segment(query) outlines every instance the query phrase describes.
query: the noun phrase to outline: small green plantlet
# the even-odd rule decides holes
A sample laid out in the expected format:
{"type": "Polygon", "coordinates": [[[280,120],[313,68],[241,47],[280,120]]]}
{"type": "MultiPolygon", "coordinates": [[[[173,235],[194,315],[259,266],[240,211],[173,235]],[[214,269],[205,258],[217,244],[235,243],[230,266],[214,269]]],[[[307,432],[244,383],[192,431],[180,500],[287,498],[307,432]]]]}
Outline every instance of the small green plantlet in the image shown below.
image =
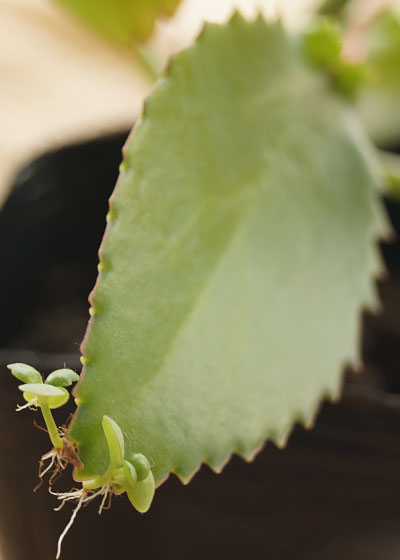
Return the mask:
{"type": "Polygon", "coordinates": [[[137,453],[128,455],[125,459],[124,440],[121,430],[116,422],[106,415],[103,416],[102,425],[106,438],[110,456],[109,465],[104,474],[89,480],[83,482],[83,488],[87,490],[92,490],[101,488],[104,496],[110,493],[120,494],[126,492],[131,503],[139,512],[144,513],[148,511],[153,500],[155,489],[154,477],[150,468],[150,463],[144,455],[137,453]]]}
{"type": "Polygon", "coordinates": [[[45,422],[50,439],[53,445],[53,449],[41,457],[39,471],[40,485],[44,475],[52,469],[55,463],[56,466],[50,479],[50,484],[58,472],[65,469],[69,462],[78,467],[83,467],[77,455],[74,446],[64,437],[63,430],[57,427],[50,410],[63,406],[69,400],[69,394],[66,388],[79,379],[79,374],[69,369],[60,369],[51,373],[43,383],[42,375],[34,368],[24,363],[14,363],[7,366],[14,377],[24,382],[19,387],[27,404],[17,407],[17,412],[26,408],[40,408],[45,422]],[[50,461],[47,467],[43,471],[43,465],[46,460],[50,461]]]}
{"type": "Polygon", "coordinates": [[[129,453],[126,458],[123,434],[117,423],[107,415],[103,416],[102,425],[109,451],[109,464],[104,473],[82,483],[81,489],[60,493],[52,491],[51,484],[56,474],[70,463],[79,469],[84,468],[76,453],[74,445],[66,437],[64,431],[56,426],[51,410],[62,406],[69,400],[69,394],[66,388],[79,380],[79,374],[69,369],[61,369],[53,371],[44,382],[41,374],[33,367],[19,362],[7,366],[14,377],[24,382],[19,387],[27,404],[17,407],[17,411],[27,408],[40,408],[53,446],[51,451],[42,456],[40,464],[39,477],[42,481],[44,474],[48,472],[56,461],[56,467],[50,479],[49,491],[62,503],[56,510],[61,509],[68,501],[78,501],[70,520],[59,538],[56,558],[60,558],[62,541],[72,525],[81,506],[91,501],[98,496],[102,496],[99,515],[105,507],[106,501],[110,502],[113,494],[119,495],[125,492],[134,508],[141,513],[147,512],[151,505],[155,491],[155,480],[148,460],[142,453],[129,453]],[[45,470],[41,470],[46,459],[51,461],[45,470]]]}
{"type": "Polygon", "coordinates": [[[131,503],[138,512],[143,513],[149,511],[155,492],[155,483],[149,462],[144,455],[137,453],[128,455],[129,459],[125,458],[125,450],[123,434],[117,423],[108,416],[104,415],[102,421],[102,425],[109,451],[109,465],[103,474],[82,482],[82,488],[65,493],[50,492],[62,501],[57,510],[61,509],[67,501],[77,501],[77,504],[67,525],[59,538],[56,559],[60,558],[62,542],[65,536],[72,525],[80,508],[98,496],[102,497],[98,513],[101,514],[106,505],[106,500],[109,505],[113,494],[120,495],[126,492],[131,503]]]}
{"type": "Polygon", "coordinates": [[[63,443],[50,410],[64,405],[69,400],[69,394],[65,389],[56,387],[42,383],[31,383],[29,384],[24,384],[19,386],[19,390],[23,391],[23,396],[29,406],[36,406],[40,408],[48,430],[49,436],[54,447],[62,449],[63,447],[63,443]]]}

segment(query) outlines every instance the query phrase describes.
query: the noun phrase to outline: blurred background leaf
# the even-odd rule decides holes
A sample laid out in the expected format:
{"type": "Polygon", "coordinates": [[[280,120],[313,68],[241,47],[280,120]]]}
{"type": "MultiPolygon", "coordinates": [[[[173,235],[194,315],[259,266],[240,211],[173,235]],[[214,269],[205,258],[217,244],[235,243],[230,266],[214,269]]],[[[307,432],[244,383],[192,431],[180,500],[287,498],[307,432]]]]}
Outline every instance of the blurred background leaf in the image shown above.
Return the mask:
{"type": "Polygon", "coordinates": [[[156,18],[162,16],[171,16],[179,4],[181,0],[66,0],[56,0],[61,4],[69,8],[94,29],[108,39],[123,45],[130,45],[135,42],[144,40],[151,34],[156,18]]]}
{"type": "Polygon", "coordinates": [[[400,139],[400,17],[394,13],[386,13],[377,23],[372,31],[370,49],[368,60],[370,67],[370,79],[362,91],[359,103],[360,116],[373,140],[382,145],[391,145],[400,139]]]}

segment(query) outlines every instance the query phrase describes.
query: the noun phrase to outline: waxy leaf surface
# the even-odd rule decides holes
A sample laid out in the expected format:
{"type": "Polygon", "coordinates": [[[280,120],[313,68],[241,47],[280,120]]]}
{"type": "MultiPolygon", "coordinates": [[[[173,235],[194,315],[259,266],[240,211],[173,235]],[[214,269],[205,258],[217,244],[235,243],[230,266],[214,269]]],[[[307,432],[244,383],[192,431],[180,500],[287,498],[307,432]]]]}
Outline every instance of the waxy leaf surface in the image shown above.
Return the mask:
{"type": "Polygon", "coordinates": [[[101,251],[100,277],[91,298],[93,314],[83,349],[85,360],[84,375],[77,389],[78,412],[70,434],[77,444],[85,469],[78,474],[84,479],[104,470],[108,458],[101,420],[106,413],[121,426],[127,451],[146,455],[158,484],[172,471],[186,482],[204,461],[218,471],[233,452],[250,459],[267,438],[283,445],[294,421],[311,422],[322,397],[338,395],[343,364],[357,360],[360,308],[374,303],[374,276],[380,269],[375,240],[387,229],[377,197],[377,180],[369,164],[370,148],[344,99],[331,91],[330,81],[303,60],[298,39],[288,35],[279,24],[267,24],[263,19],[248,23],[237,14],[226,26],[207,26],[194,46],[178,55],[146,104],[144,114],[127,143],[118,187],[112,198],[106,234],[101,251]]]}
{"type": "Polygon", "coordinates": [[[41,374],[33,367],[23,363],[14,363],[6,366],[11,372],[13,376],[25,383],[41,383],[43,382],[41,374]]]}

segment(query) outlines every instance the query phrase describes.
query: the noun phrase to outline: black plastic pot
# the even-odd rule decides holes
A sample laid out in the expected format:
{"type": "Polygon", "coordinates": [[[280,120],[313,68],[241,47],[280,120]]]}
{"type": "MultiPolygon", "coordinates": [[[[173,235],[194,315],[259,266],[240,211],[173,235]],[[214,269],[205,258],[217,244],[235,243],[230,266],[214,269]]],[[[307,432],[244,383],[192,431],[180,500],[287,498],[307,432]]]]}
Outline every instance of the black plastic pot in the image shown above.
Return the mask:
{"type": "MultiPolygon", "coordinates": [[[[384,307],[381,316],[364,316],[363,351],[367,372],[361,377],[348,373],[342,401],[339,405],[325,404],[312,432],[297,427],[286,449],[281,452],[269,443],[251,466],[235,457],[219,477],[204,467],[188,487],[184,487],[173,477],[158,490],[152,510],[142,517],[133,510],[125,497],[115,498],[112,509],[98,517],[95,503],[84,509],[63,544],[63,560],[125,558],[202,559],[206,558],[304,560],[394,560],[400,557],[400,518],[399,495],[400,431],[400,369],[400,245],[383,246],[383,253],[392,277],[379,287],[384,307]]],[[[79,368],[79,347],[88,319],[87,296],[96,278],[97,251],[104,227],[107,201],[117,177],[121,148],[127,132],[67,148],[41,157],[21,172],[0,215],[0,307],[1,419],[0,442],[0,532],[6,560],[50,560],[55,557],[56,542],[72,511],[52,512],[56,500],[43,488],[35,494],[31,491],[36,483],[37,460],[48,447],[47,436],[33,427],[33,414],[14,412],[18,390],[5,365],[12,361],[26,361],[45,371],[65,365],[79,368]]],[[[395,228],[400,229],[400,206],[388,206],[395,228]]],[[[68,489],[71,480],[67,474],[59,486],[68,489]]]]}

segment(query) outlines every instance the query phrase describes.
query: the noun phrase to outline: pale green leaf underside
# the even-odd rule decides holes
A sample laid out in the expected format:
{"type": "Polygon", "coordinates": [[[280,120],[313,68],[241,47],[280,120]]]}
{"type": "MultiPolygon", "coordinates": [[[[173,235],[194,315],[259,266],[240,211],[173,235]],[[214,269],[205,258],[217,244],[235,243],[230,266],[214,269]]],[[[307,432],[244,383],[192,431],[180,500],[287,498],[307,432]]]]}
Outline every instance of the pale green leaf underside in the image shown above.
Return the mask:
{"type": "Polygon", "coordinates": [[[356,359],[360,308],[374,301],[372,276],[380,269],[375,244],[386,227],[376,197],[376,181],[365,160],[369,148],[344,102],[330,91],[328,83],[302,60],[296,38],[289,37],[279,24],[268,24],[261,19],[248,23],[237,15],[225,26],[207,26],[196,44],[177,57],[147,103],[145,113],[128,143],[118,188],[112,198],[110,219],[102,251],[102,271],[92,298],[94,314],[83,350],[87,361],[84,377],[77,390],[79,409],[71,432],[85,466],[83,478],[104,470],[108,457],[100,419],[107,414],[121,426],[128,452],[141,452],[150,460],[157,483],[172,471],[186,481],[204,461],[218,471],[233,451],[249,459],[267,438],[283,443],[294,421],[310,421],[322,395],[336,395],[343,363],[356,359]]]}

